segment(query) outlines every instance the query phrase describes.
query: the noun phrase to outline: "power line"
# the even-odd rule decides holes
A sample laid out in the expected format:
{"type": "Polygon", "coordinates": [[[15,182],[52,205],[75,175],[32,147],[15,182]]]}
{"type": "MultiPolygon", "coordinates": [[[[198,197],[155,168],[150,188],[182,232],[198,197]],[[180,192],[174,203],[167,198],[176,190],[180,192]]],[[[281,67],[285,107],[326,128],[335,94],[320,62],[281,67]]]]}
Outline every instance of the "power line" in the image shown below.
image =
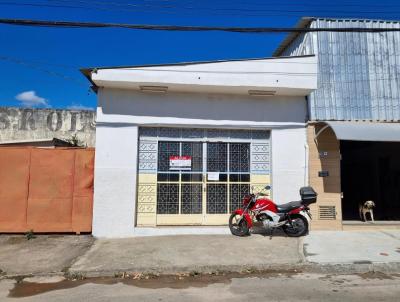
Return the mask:
{"type": "MultiPolygon", "coordinates": [[[[144,12],[145,13],[154,13],[155,9],[158,9],[156,13],[169,14],[173,14],[177,15],[182,14],[177,10],[185,10],[186,12],[199,14],[199,10],[212,15],[224,16],[259,17],[267,16],[274,17],[282,16],[289,17],[297,17],[306,14],[318,15],[322,14],[330,16],[339,14],[343,17],[353,17],[362,15],[374,15],[378,14],[391,15],[398,15],[400,12],[392,10],[386,11],[376,11],[376,8],[372,11],[365,11],[358,9],[356,11],[338,10],[326,10],[316,9],[314,5],[312,9],[299,9],[295,10],[291,9],[259,9],[237,8],[202,7],[196,6],[183,6],[143,4],[120,4],[113,2],[107,2],[95,1],[91,3],[87,1],[83,1],[74,2],[59,0],[55,4],[39,3],[2,2],[0,5],[22,6],[41,7],[71,9],[97,10],[100,11],[118,11],[136,13],[144,12]]],[[[362,6],[362,8],[366,8],[368,6],[362,6]]]]}
{"type": "Polygon", "coordinates": [[[3,55],[0,54],[0,58],[1,60],[14,61],[12,62],[21,61],[34,65],[41,65],[52,66],[60,68],[71,69],[77,70],[77,67],[75,66],[61,64],[57,64],[44,61],[29,60],[17,58],[16,57],[3,55]]]}
{"type": "MultiPolygon", "coordinates": [[[[133,7],[138,8],[138,7],[161,8],[173,8],[194,10],[197,9],[201,10],[230,11],[234,11],[269,12],[294,12],[321,11],[318,7],[327,8],[338,8],[338,5],[334,4],[326,4],[312,3],[305,4],[293,3],[291,4],[279,2],[273,3],[268,2],[268,6],[264,6],[260,3],[256,4],[246,3],[246,7],[233,7],[231,2],[228,7],[217,6],[218,4],[211,6],[201,6],[198,2],[190,1],[185,1],[185,6],[175,2],[164,1],[163,4],[150,3],[145,1],[144,3],[124,3],[112,1],[70,0],[56,0],[52,2],[70,3],[74,3],[97,5],[120,7],[133,7]],[[279,8],[283,6],[292,8],[295,7],[312,7],[306,11],[302,10],[293,10],[285,8],[279,8]],[[271,4],[274,4],[274,7],[278,7],[278,9],[271,8],[271,4]],[[260,7],[264,9],[256,8],[252,9],[251,6],[256,7],[260,7]],[[188,7],[187,3],[193,3],[188,7]]],[[[357,14],[360,8],[400,8],[400,5],[391,5],[349,4],[341,4],[339,8],[346,7],[352,7],[357,8],[357,14]]],[[[379,11],[373,10],[364,13],[384,13],[386,12],[391,13],[394,11],[379,11]]],[[[329,12],[336,12],[338,11],[323,10],[329,12]]],[[[349,12],[340,10],[339,12],[349,12]]]]}
{"type": "Polygon", "coordinates": [[[34,69],[56,77],[61,78],[65,80],[71,81],[77,84],[86,86],[88,85],[72,77],[63,74],[61,73],[46,69],[36,65],[40,64],[45,65],[49,65],[46,63],[41,63],[35,62],[37,63],[32,63],[32,61],[28,61],[21,59],[13,57],[6,56],[0,55],[0,60],[5,61],[24,66],[28,68],[34,69]]]}
{"type": "Polygon", "coordinates": [[[0,24],[16,25],[21,26],[45,27],[64,28],[120,28],[142,30],[178,31],[189,31],[193,32],[208,31],[217,31],[241,33],[296,33],[319,32],[346,32],[369,33],[400,32],[400,28],[360,28],[354,27],[332,28],[296,28],[274,27],[229,27],[207,26],[188,26],[166,25],[131,24],[117,23],[84,22],[64,21],[38,20],[24,19],[0,19],[0,24]]]}
{"type": "MultiPolygon", "coordinates": [[[[85,5],[86,4],[119,7],[119,8],[126,7],[132,7],[136,8],[140,7],[159,8],[173,9],[196,10],[221,11],[258,12],[256,13],[265,12],[278,12],[301,13],[317,11],[320,12],[347,13],[350,11],[336,10],[322,10],[317,7],[330,7],[317,4],[313,4],[308,10],[274,8],[277,6],[289,6],[290,8],[297,7],[304,7],[308,8],[310,6],[298,4],[289,4],[279,3],[271,9],[271,2],[266,10],[265,6],[261,8],[235,7],[231,5],[228,7],[222,7],[214,5],[212,7],[202,6],[192,2],[195,5],[180,5],[177,3],[155,4],[141,3],[125,3],[105,1],[72,0],[56,0],[56,2],[69,3],[73,2],[85,5]]],[[[357,13],[397,13],[392,11],[376,11],[377,8],[399,8],[399,5],[390,5],[386,6],[378,5],[348,5],[344,4],[339,7],[353,7],[358,8],[357,13]],[[359,8],[374,8],[374,11],[360,11],[359,8]]],[[[332,7],[337,9],[337,4],[332,7]]]]}
{"type": "Polygon", "coordinates": [[[81,6],[66,4],[56,4],[34,3],[25,3],[5,2],[1,2],[0,5],[7,6],[15,6],[30,7],[47,8],[51,8],[72,9],[82,9],[89,10],[110,11],[128,11],[126,10],[133,12],[152,12],[149,10],[143,9],[139,10],[117,9],[108,8],[104,7],[100,7],[94,6],[96,7],[81,6]]]}

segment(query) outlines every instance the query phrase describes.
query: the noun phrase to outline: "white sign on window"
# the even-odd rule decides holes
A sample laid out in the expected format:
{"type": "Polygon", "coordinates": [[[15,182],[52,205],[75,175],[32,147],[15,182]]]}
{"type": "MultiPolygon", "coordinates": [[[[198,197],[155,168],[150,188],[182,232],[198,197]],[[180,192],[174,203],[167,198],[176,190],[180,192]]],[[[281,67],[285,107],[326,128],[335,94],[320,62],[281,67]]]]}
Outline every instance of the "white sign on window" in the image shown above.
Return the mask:
{"type": "Polygon", "coordinates": [[[209,181],[219,181],[219,172],[208,172],[208,173],[207,177],[209,181]]]}
{"type": "Polygon", "coordinates": [[[169,159],[169,169],[172,170],[191,170],[191,164],[192,160],[191,156],[170,156],[169,159]]]}

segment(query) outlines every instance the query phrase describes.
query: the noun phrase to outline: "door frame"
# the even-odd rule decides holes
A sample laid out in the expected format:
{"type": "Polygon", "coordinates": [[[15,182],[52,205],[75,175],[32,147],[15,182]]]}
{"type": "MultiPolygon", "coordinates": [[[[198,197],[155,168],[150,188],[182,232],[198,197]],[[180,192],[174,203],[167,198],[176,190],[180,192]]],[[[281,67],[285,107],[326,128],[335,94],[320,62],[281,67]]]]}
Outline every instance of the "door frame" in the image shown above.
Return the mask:
{"type": "MultiPolygon", "coordinates": [[[[138,165],[137,200],[136,222],[137,226],[178,225],[227,225],[230,210],[229,206],[230,200],[227,201],[227,214],[206,214],[206,208],[204,209],[202,214],[157,214],[157,197],[158,147],[159,141],[180,142],[201,142],[206,149],[206,143],[224,142],[222,143],[245,143],[250,144],[249,160],[250,166],[249,171],[250,179],[249,181],[238,178],[238,182],[234,178],[231,183],[243,183],[253,187],[256,191],[262,188],[267,184],[271,184],[272,180],[272,133],[271,129],[225,128],[201,127],[197,128],[169,126],[141,126],[139,129],[138,144],[138,165]],[[175,223],[170,223],[172,217],[175,223]],[[186,215],[188,219],[180,217],[186,215]]],[[[233,198],[233,202],[239,207],[240,195],[248,189],[239,187],[233,191],[236,197],[227,196],[228,199],[233,198]]],[[[203,176],[202,185],[208,175],[203,171],[202,176],[203,176]]],[[[203,152],[204,157],[203,164],[206,165],[206,152],[203,152]]],[[[206,199],[206,193],[203,189],[203,198],[206,199]]],[[[232,190],[231,186],[227,185],[227,190],[232,190]]],[[[203,207],[205,207],[207,202],[203,202],[203,207]]]]}

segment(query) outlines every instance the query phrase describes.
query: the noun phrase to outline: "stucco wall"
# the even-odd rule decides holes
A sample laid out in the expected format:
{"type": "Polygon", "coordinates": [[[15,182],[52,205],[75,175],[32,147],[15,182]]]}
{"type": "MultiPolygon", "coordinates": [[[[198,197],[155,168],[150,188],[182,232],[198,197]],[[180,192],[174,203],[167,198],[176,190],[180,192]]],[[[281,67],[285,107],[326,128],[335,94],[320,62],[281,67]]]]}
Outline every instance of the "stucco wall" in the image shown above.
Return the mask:
{"type": "Polygon", "coordinates": [[[89,147],[93,147],[95,143],[95,123],[96,113],[93,111],[59,110],[47,109],[32,109],[18,108],[0,107],[0,142],[32,141],[36,140],[56,138],[70,140],[75,133],[80,141],[89,147]]]}
{"type": "Polygon", "coordinates": [[[177,93],[157,94],[147,94],[128,90],[100,89],[99,94],[97,118],[95,180],[93,235],[100,237],[126,237],[135,235],[135,221],[138,136],[138,126],[147,125],[189,127],[226,128],[248,129],[253,128],[272,130],[272,183],[274,198],[279,203],[298,199],[298,188],[304,185],[305,148],[306,138],[305,132],[306,104],[304,97],[280,97],[258,98],[244,96],[177,93]]]}
{"type": "Polygon", "coordinates": [[[120,127],[106,126],[98,125],[97,130],[95,168],[93,219],[93,227],[92,232],[94,236],[103,237],[126,237],[133,234],[135,222],[135,204],[136,188],[138,127],[133,125],[120,127]]]}
{"type": "Polygon", "coordinates": [[[304,97],[256,97],[218,94],[170,93],[165,94],[149,93],[143,93],[131,90],[113,89],[99,89],[99,105],[101,109],[96,122],[127,122],[145,124],[171,124],[171,123],[192,125],[192,123],[197,125],[206,124],[232,126],[238,125],[267,126],[290,125],[298,126],[306,122],[306,101],[304,97]]]}
{"type": "Polygon", "coordinates": [[[274,201],[278,204],[286,203],[292,201],[300,200],[299,188],[307,184],[307,152],[307,143],[306,128],[297,128],[295,129],[276,129],[271,131],[272,153],[272,175],[273,197],[274,201]]]}

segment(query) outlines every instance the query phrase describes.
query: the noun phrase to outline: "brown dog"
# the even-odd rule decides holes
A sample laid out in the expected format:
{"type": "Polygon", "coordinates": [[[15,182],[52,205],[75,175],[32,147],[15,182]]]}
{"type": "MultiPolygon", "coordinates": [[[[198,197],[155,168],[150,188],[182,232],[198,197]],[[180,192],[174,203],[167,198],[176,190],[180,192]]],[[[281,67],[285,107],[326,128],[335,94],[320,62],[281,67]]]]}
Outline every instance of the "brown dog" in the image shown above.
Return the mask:
{"type": "Polygon", "coordinates": [[[370,213],[372,223],[373,221],[374,223],[373,208],[375,207],[375,203],[371,200],[369,200],[364,203],[365,204],[359,204],[359,211],[360,219],[364,221],[368,221],[366,219],[366,213],[370,213]]]}

